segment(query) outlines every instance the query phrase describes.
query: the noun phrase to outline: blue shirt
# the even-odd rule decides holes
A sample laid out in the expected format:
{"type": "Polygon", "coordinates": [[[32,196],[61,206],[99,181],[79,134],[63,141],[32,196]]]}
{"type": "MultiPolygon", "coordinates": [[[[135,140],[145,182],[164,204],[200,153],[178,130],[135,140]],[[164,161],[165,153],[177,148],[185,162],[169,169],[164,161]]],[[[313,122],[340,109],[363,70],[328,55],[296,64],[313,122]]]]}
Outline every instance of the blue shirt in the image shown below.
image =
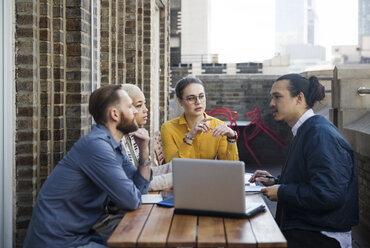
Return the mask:
{"type": "Polygon", "coordinates": [[[136,167],[129,161],[120,144],[116,142],[106,127],[102,125],[96,125],[89,134],[79,139],[64,158],[58,164],[47,179],[39,192],[23,247],[74,247],[88,243],[92,241],[103,243],[102,237],[95,233],[91,229],[103,212],[108,200],[112,201],[119,207],[126,210],[135,210],[141,203],[141,194],[147,193],[150,181],[143,178],[136,167]]]}

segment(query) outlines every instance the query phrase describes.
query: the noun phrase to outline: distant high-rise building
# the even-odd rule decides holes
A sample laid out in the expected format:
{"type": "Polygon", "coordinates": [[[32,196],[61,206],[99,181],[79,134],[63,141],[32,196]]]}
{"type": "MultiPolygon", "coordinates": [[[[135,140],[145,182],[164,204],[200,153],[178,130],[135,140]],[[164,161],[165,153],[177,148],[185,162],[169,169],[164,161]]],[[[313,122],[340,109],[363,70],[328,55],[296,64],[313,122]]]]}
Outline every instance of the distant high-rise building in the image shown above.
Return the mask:
{"type": "Polygon", "coordinates": [[[359,0],[358,5],[358,41],[360,45],[362,42],[362,37],[365,36],[369,36],[370,34],[370,0],[359,0]]]}
{"type": "Polygon", "coordinates": [[[216,55],[210,54],[210,40],[211,0],[171,0],[171,58],[171,64],[186,63],[192,63],[196,62],[205,63],[212,63],[217,62],[218,58],[216,55]]]}
{"type": "Polygon", "coordinates": [[[210,0],[182,0],[181,3],[181,60],[183,63],[192,62],[208,62],[207,57],[210,52],[210,37],[209,33],[210,27],[210,17],[211,11],[210,4],[210,0]]]}
{"type": "Polygon", "coordinates": [[[170,16],[170,50],[171,54],[170,61],[171,64],[177,64],[181,63],[181,0],[171,0],[170,3],[170,9],[171,7],[170,16]]]}
{"type": "Polygon", "coordinates": [[[299,72],[307,67],[321,63],[325,60],[325,48],[321,46],[317,45],[317,17],[315,11],[315,4],[314,0],[276,0],[275,29],[275,48],[276,54],[285,55],[289,55],[291,60],[290,65],[292,72],[299,72]]]}

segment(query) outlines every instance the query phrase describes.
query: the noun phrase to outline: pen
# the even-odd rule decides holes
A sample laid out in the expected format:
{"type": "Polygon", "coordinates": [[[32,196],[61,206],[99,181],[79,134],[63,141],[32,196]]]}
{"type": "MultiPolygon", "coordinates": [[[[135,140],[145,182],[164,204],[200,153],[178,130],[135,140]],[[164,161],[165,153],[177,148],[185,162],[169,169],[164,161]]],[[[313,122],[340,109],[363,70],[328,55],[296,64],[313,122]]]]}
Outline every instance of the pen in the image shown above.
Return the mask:
{"type": "Polygon", "coordinates": [[[274,179],[275,177],[274,176],[264,175],[257,175],[256,177],[270,178],[274,179]]]}

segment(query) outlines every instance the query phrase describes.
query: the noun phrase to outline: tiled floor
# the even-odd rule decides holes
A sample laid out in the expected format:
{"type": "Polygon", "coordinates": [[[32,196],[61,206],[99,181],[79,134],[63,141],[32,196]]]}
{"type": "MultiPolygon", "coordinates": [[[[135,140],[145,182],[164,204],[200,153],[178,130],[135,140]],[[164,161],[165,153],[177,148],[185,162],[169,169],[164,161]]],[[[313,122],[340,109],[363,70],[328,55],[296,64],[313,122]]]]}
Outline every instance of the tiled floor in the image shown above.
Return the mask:
{"type": "MultiPolygon", "coordinates": [[[[353,248],[370,248],[370,233],[366,230],[363,229],[358,226],[357,226],[352,229],[353,248]]],[[[256,166],[258,165],[247,165],[246,168],[246,172],[251,172],[251,173],[258,169],[266,170],[275,176],[279,175],[281,170],[281,165],[264,165],[261,167],[256,166]]],[[[273,202],[269,200],[269,199],[265,197],[265,201],[270,210],[270,212],[274,215],[275,215],[276,209],[276,202],[273,202]]]]}

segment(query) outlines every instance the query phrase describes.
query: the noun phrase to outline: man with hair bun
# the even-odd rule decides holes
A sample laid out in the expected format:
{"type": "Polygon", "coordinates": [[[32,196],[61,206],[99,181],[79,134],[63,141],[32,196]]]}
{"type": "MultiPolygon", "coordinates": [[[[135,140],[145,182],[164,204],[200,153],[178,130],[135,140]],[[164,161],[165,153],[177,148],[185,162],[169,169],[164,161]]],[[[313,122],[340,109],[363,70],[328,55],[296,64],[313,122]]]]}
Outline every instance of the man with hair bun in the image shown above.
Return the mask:
{"type": "Polygon", "coordinates": [[[351,228],[358,224],[359,218],[358,191],[358,179],[354,152],[346,140],[334,125],[322,116],[314,114],[312,108],[316,102],[322,100],[325,96],[325,90],[316,77],[312,75],[308,80],[298,74],[288,74],[278,78],[273,85],[270,92],[271,100],[270,105],[275,121],[285,121],[292,129],[293,140],[289,150],[287,159],[279,178],[274,178],[267,171],[257,170],[251,178],[250,182],[258,181],[268,186],[260,191],[272,201],[277,201],[276,220],[288,242],[288,247],[352,247],[351,228]]]}

